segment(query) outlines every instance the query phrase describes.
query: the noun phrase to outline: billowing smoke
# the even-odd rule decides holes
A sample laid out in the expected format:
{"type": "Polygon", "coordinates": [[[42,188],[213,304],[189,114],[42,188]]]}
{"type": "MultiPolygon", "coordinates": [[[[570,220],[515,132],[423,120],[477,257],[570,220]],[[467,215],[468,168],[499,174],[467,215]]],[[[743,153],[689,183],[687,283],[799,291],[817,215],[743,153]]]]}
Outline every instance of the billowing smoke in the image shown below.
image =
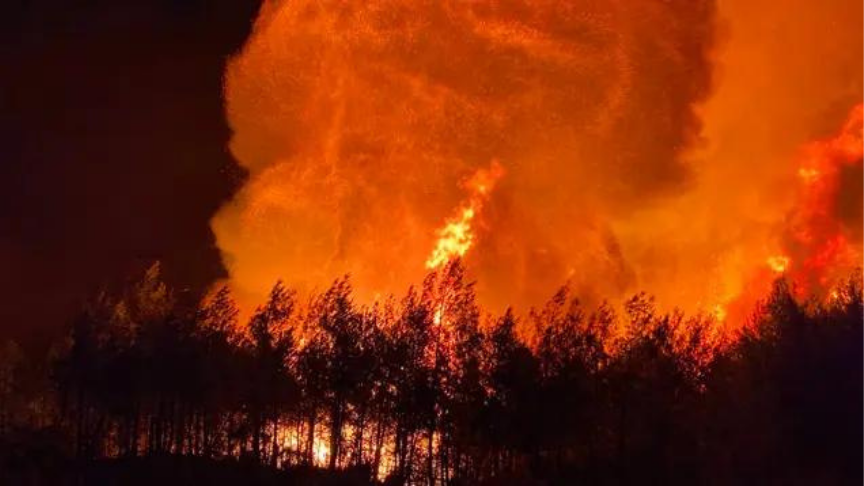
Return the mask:
{"type": "MultiPolygon", "coordinates": [[[[240,301],[257,302],[278,277],[303,290],[320,289],[341,274],[350,273],[361,298],[403,290],[422,279],[441,228],[466,200],[465,184],[478,171],[496,161],[504,173],[472,221],[472,247],[463,255],[484,304],[492,308],[536,304],[567,281],[589,301],[645,288],[670,305],[706,308],[732,300],[752,270],[782,245],[778,235],[795,196],[783,181],[794,176],[792,156],[796,146],[834,125],[861,95],[860,41],[842,46],[854,52],[815,59],[825,48],[838,47],[850,30],[843,24],[798,51],[797,25],[779,21],[805,14],[736,0],[717,7],[713,1],[436,1],[316,2],[299,0],[266,2],[243,52],[228,65],[225,88],[228,119],[234,131],[230,150],[251,175],[248,183],[214,218],[213,228],[240,301]],[[769,44],[756,33],[771,24],[785,43],[769,44]],[[716,92],[713,59],[722,58],[716,92]],[[809,73],[811,62],[824,64],[824,74],[809,73]]],[[[822,20],[849,23],[838,7],[822,20]]]]}

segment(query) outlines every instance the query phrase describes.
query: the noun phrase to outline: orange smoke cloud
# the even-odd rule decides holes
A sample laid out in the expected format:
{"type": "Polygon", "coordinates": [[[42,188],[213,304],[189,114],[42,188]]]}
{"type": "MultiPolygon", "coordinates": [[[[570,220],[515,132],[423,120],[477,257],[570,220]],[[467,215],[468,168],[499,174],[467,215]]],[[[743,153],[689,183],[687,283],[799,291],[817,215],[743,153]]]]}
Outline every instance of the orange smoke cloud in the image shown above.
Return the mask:
{"type": "Polygon", "coordinates": [[[755,13],[795,20],[781,23],[785,50],[803,42],[792,35],[809,24],[802,13],[736,0],[715,5],[713,1],[559,1],[325,2],[265,1],[247,45],[228,65],[225,87],[227,117],[234,132],[230,150],[249,173],[249,181],[211,222],[240,302],[258,302],[278,277],[301,290],[321,289],[337,276],[350,273],[361,300],[388,292],[399,293],[451,256],[462,256],[477,285],[480,301],[492,309],[537,304],[568,280],[585,299],[613,298],[641,289],[656,293],[662,304],[709,310],[733,301],[772,255],[784,254],[783,223],[798,196],[787,181],[797,176],[793,148],[825,134],[840,105],[860,101],[861,69],[850,62],[855,53],[821,57],[822,73],[805,72],[820,53],[846,39],[856,27],[838,7],[814,21],[841,23],[790,57],[757,34],[755,13]],[[470,186],[473,174],[495,175],[483,190],[470,186]],[[720,74],[712,97],[712,69],[719,56],[720,74]],[[789,96],[807,90],[807,100],[789,96]],[[780,88],[763,92],[768,81],[780,88]]]}

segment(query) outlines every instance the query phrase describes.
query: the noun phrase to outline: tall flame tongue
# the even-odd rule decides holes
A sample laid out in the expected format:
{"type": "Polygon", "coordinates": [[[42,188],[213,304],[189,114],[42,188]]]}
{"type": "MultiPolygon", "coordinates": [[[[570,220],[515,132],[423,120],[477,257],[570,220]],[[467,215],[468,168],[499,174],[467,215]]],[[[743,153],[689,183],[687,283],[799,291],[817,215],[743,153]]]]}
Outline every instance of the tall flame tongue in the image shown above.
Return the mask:
{"type": "Polygon", "coordinates": [[[479,169],[465,184],[471,195],[458,211],[458,216],[453,218],[438,230],[439,238],[434,249],[425,263],[427,269],[434,270],[444,265],[451,260],[464,256],[471,247],[475,238],[475,234],[472,224],[474,219],[488,199],[498,180],[505,172],[498,162],[493,160],[489,167],[485,169],[479,169]]]}

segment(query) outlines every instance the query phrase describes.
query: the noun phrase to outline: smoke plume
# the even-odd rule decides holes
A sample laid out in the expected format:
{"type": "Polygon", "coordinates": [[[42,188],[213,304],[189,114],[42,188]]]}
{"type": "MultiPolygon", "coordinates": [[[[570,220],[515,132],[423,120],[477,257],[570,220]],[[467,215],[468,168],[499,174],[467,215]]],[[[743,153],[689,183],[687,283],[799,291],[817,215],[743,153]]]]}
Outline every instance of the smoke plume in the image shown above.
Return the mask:
{"type": "Polygon", "coordinates": [[[336,277],[349,272],[362,300],[401,291],[421,280],[441,229],[466,201],[466,181],[492,163],[500,164],[503,174],[471,220],[471,247],[462,257],[478,285],[480,300],[490,309],[537,304],[566,281],[586,299],[614,298],[641,289],[656,293],[662,303],[697,309],[726,304],[740,293],[753,272],[781,247],[782,222],[794,204],[794,151],[799,145],[836,127],[861,94],[860,42],[845,42],[861,30],[848,16],[861,6],[816,6],[801,0],[798,12],[764,2],[664,1],[434,1],[316,2],[299,0],[265,2],[244,50],[227,67],[225,87],[227,117],[234,132],[230,151],[250,174],[249,182],[211,222],[235,291],[242,302],[257,302],[278,277],[303,290],[321,289],[336,277]],[[817,39],[801,39],[802,30],[830,25],[817,39]],[[765,36],[766,24],[777,30],[765,36]]]}

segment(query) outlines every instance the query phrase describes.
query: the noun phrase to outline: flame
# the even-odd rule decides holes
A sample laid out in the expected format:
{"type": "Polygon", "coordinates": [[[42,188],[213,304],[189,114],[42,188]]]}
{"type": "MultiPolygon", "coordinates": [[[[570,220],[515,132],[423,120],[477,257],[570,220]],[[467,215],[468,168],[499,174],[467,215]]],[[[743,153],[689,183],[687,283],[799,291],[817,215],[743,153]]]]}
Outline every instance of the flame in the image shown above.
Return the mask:
{"type": "Polygon", "coordinates": [[[438,231],[439,238],[434,249],[425,263],[427,269],[433,270],[442,266],[453,259],[463,257],[473,244],[475,238],[475,234],[472,228],[472,221],[481,210],[498,180],[504,173],[503,169],[499,163],[493,160],[488,169],[480,169],[469,179],[466,185],[471,192],[468,202],[461,208],[459,217],[449,222],[438,231]]]}
{"type": "Polygon", "coordinates": [[[336,2],[266,0],[245,47],[228,64],[225,75],[226,113],[233,133],[229,149],[249,174],[248,181],[211,223],[234,292],[243,307],[254,307],[279,277],[301,292],[319,290],[339,275],[350,273],[359,302],[402,292],[454,258],[463,259],[476,283],[478,299],[484,308],[498,312],[512,304],[519,312],[541,303],[568,280],[586,304],[618,300],[643,290],[654,294],[662,308],[712,314],[720,320],[736,321],[779,274],[800,281],[803,289],[822,291],[848,266],[861,263],[861,218],[848,194],[861,158],[860,106],[839,135],[812,142],[815,134],[831,133],[845,108],[861,103],[860,3],[841,1],[827,4],[790,0],[795,7],[765,0],[668,2],[505,0],[421,2],[390,0],[336,2]],[[778,35],[764,36],[764,18],[774,19],[778,35]],[[506,163],[506,188],[495,189],[503,167],[490,159],[506,163]]]}
{"type": "Polygon", "coordinates": [[[785,272],[789,266],[790,261],[788,257],[781,255],[776,255],[768,258],[766,262],[773,272],[780,274],[785,272]]]}
{"type": "Polygon", "coordinates": [[[798,170],[799,177],[805,182],[808,183],[812,183],[817,181],[820,177],[820,173],[817,169],[813,168],[805,168],[803,167],[798,170]]]}
{"type": "Polygon", "coordinates": [[[712,310],[711,314],[717,321],[722,322],[726,321],[728,313],[724,305],[719,304],[715,304],[712,310]]]}
{"type": "MultiPolygon", "coordinates": [[[[860,231],[861,220],[854,217],[846,222],[842,216],[841,194],[845,168],[861,167],[864,148],[862,144],[862,105],[858,104],[851,109],[845,122],[836,135],[804,144],[790,166],[797,176],[797,185],[792,186],[795,192],[795,199],[778,224],[779,230],[773,235],[775,252],[764,259],[764,271],[751,268],[743,288],[722,300],[727,310],[739,322],[752,312],[758,301],[769,292],[775,278],[782,276],[792,282],[797,296],[802,299],[812,297],[830,301],[836,298],[836,285],[847,277],[852,270],[861,265],[862,248],[860,239],[853,236],[856,231],[860,231]]],[[[860,183],[854,190],[861,191],[860,183]]]]}
{"type": "MultiPolygon", "coordinates": [[[[795,192],[794,200],[763,244],[773,249],[760,265],[749,267],[745,266],[740,270],[745,280],[739,288],[724,292],[723,296],[717,299],[709,312],[721,321],[743,322],[756,306],[758,301],[769,293],[774,280],[781,276],[790,280],[798,298],[815,297],[826,300],[835,299],[835,286],[853,270],[861,265],[862,248],[860,239],[852,235],[860,229],[861,220],[856,218],[846,221],[841,217],[844,168],[861,167],[864,148],[862,144],[862,105],[858,104],[850,110],[846,120],[836,135],[804,144],[790,165],[797,178],[792,188],[795,192]]],[[[860,185],[854,190],[861,191],[860,185]]]]}
{"type": "Polygon", "coordinates": [[[471,222],[475,215],[475,210],[472,206],[462,210],[461,217],[457,220],[446,224],[439,232],[439,238],[435,248],[426,262],[426,267],[430,269],[435,269],[445,264],[452,259],[464,256],[472,244],[474,237],[471,227],[471,222]]]}
{"type": "MultiPolygon", "coordinates": [[[[843,276],[843,271],[860,265],[862,256],[861,242],[853,243],[850,235],[860,231],[861,220],[844,221],[841,191],[845,168],[861,167],[864,156],[864,142],[861,137],[864,124],[864,103],[853,107],[839,132],[835,136],[812,142],[803,148],[798,173],[801,177],[798,200],[787,218],[789,222],[783,243],[788,254],[795,255],[795,265],[790,267],[790,259],[786,257],[782,272],[788,271],[802,296],[809,293],[826,294],[835,282],[843,276]]],[[[859,181],[855,181],[858,186],[857,191],[861,190],[859,181]]]]}
{"type": "MultiPolygon", "coordinates": [[[[326,467],[330,456],[329,433],[327,429],[322,427],[316,427],[316,430],[312,445],[312,457],[313,465],[320,467],[326,467]]],[[[280,441],[282,449],[298,452],[305,450],[307,437],[304,429],[304,434],[298,434],[296,429],[292,430],[287,428],[283,428],[279,432],[278,440],[280,441]]]]}

